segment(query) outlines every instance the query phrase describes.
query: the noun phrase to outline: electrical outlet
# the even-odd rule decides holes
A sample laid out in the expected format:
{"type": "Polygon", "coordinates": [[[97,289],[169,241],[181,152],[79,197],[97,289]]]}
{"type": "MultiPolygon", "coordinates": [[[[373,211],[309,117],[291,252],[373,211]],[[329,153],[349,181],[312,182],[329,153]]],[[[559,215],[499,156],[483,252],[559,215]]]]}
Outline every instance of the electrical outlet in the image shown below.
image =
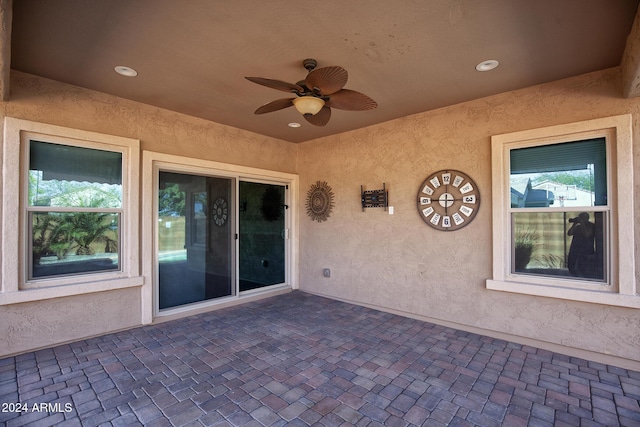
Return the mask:
{"type": "Polygon", "coordinates": [[[323,271],[323,276],[328,278],[329,277],[331,276],[331,272],[329,268],[324,268],[323,271]]]}
{"type": "Polygon", "coordinates": [[[388,209],[389,215],[393,215],[394,213],[394,208],[393,206],[389,206],[388,209]]]}

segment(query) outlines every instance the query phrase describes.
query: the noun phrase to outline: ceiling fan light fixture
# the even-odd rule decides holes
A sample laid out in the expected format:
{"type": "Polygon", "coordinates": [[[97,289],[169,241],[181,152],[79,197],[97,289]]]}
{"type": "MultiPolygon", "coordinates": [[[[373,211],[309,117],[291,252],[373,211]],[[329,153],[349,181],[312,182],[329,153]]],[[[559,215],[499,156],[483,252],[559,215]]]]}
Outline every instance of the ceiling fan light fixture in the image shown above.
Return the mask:
{"type": "Polygon", "coordinates": [[[308,114],[313,115],[317,114],[323,107],[326,102],[320,98],[308,95],[293,99],[292,101],[297,111],[304,115],[308,114]]]}

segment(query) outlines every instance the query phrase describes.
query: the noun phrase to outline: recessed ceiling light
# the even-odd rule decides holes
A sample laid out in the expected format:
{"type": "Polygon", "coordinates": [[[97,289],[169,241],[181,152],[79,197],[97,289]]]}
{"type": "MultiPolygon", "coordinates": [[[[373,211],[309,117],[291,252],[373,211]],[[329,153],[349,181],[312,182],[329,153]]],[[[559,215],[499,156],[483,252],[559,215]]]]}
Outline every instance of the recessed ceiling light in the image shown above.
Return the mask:
{"type": "Polygon", "coordinates": [[[129,77],[134,77],[138,75],[137,71],[132,68],[125,66],[116,66],[114,69],[118,74],[129,77]]]}
{"type": "Polygon", "coordinates": [[[301,127],[301,124],[296,122],[292,122],[287,125],[291,128],[297,128],[301,127]]]}
{"type": "Polygon", "coordinates": [[[477,71],[486,72],[484,71],[489,71],[495,69],[499,64],[500,63],[496,60],[487,60],[480,63],[475,67],[477,71]]]}

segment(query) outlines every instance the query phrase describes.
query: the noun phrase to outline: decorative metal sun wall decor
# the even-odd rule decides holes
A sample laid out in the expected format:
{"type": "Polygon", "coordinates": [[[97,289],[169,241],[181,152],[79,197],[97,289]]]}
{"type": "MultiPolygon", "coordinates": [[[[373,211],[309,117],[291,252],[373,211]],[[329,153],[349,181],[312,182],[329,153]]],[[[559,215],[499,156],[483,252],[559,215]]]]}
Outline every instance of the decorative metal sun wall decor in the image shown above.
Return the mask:
{"type": "Polygon", "coordinates": [[[331,187],[325,182],[318,181],[312,185],[307,193],[307,202],[306,200],[307,213],[311,218],[312,220],[320,222],[327,220],[331,212],[334,205],[334,196],[331,187]]]}

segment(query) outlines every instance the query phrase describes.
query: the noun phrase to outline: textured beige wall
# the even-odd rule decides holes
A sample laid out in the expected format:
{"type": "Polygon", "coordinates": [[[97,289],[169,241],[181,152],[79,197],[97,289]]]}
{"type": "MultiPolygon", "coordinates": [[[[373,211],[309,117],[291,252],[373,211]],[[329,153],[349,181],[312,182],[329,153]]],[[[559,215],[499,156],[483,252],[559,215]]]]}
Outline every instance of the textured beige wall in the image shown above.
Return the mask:
{"type": "MultiPolygon", "coordinates": [[[[295,171],[297,147],[293,144],[214,123],[45,79],[12,71],[10,102],[0,103],[0,120],[6,116],[137,139],[141,140],[141,149],[289,173],[295,171]]],[[[141,323],[141,303],[140,288],[131,288],[0,307],[0,356],[16,353],[138,325],[141,323]]],[[[15,248],[2,248],[2,253],[18,250],[15,248]]]]}
{"type": "Polygon", "coordinates": [[[2,115],[113,135],[139,139],[141,143],[141,149],[226,163],[291,173],[295,172],[296,146],[290,143],[244,131],[234,128],[115,97],[13,71],[11,75],[11,95],[9,103],[0,103],[2,115]]]}
{"type": "Polygon", "coordinates": [[[0,307],[0,358],[7,354],[13,354],[63,343],[135,326],[140,324],[140,288],[130,288],[117,291],[103,292],[4,306],[0,307]]]}
{"type": "MultiPolygon", "coordinates": [[[[592,74],[478,100],[400,119],[348,133],[300,144],[298,165],[303,204],[308,188],[318,180],[328,182],[335,195],[335,207],[327,222],[313,222],[301,208],[300,284],[302,290],[454,324],[523,337],[549,343],[640,361],[640,314],[637,310],[485,290],[485,280],[492,277],[491,170],[490,135],[628,113],[634,116],[635,171],[639,170],[640,136],[640,99],[621,99],[620,72],[617,68],[592,74]],[[416,199],[419,186],[429,174],[441,169],[457,169],[470,175],[478,184],[481,195],[480,211],[473,222],[461,230],[446,233],[434,230],[423,222],[417,211],[416,199]],[[367,189],[381,189],[383,181],[389,190],[389,200],[395,211],[392,216],[377,207],[360,211],[360,184],[367,189]],[[321,271],[331,267],[331,278],[324,278],[321,271]]],[[[634,194],[637,207],[640,194],[638,172],[634,194]]]]}

